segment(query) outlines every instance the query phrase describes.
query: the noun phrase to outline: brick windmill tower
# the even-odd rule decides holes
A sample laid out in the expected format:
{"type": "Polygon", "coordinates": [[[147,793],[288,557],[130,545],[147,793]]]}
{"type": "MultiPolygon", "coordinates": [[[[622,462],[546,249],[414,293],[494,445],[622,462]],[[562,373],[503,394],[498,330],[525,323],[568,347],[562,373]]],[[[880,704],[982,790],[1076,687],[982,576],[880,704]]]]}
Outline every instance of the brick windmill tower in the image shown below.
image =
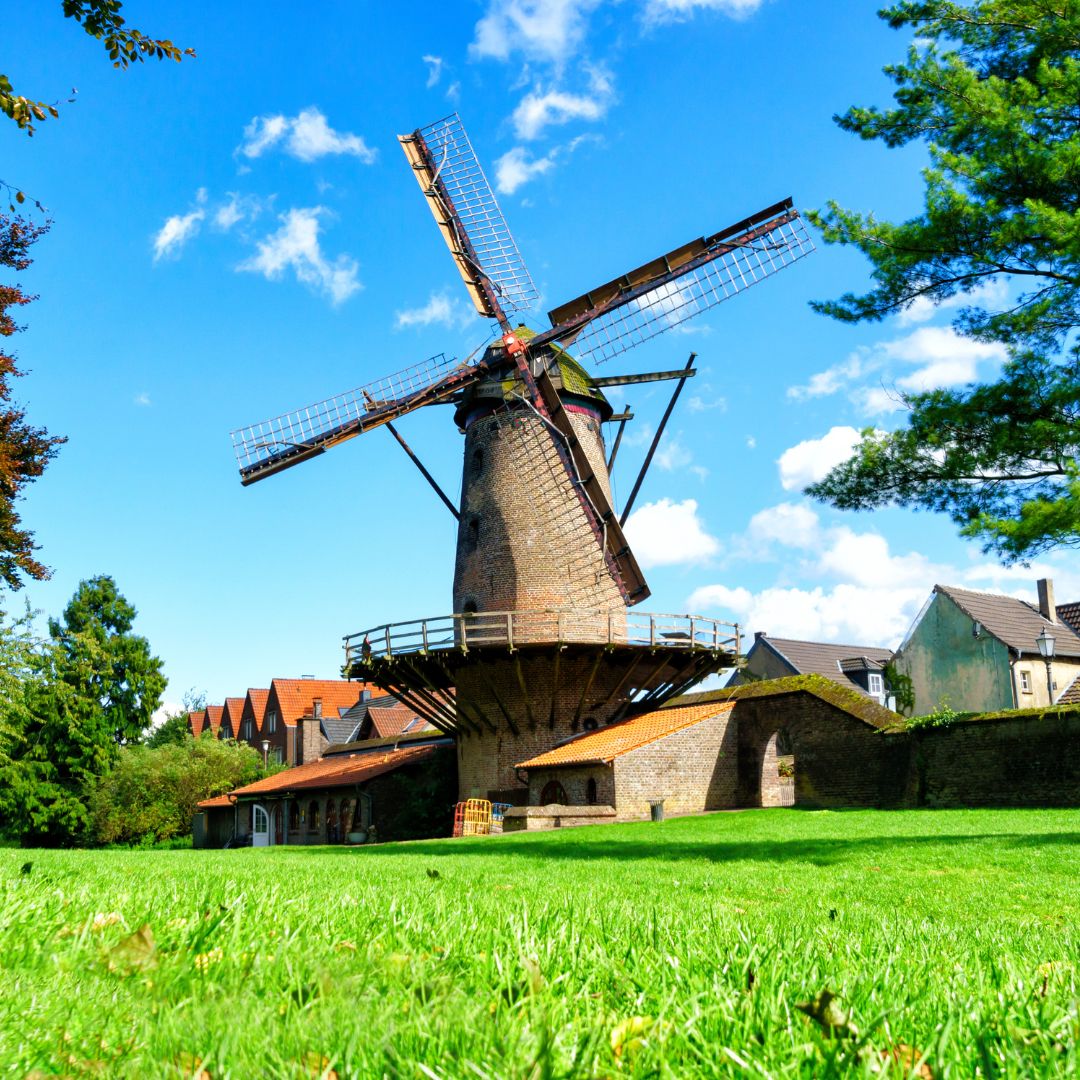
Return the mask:
{"type": "Polygon", "coordinates": [[[253,483],[379,426],[390,430],[458,521],[452,613],[439,618],[380,626],[346,637],[346,673],[390,690],[438,727],[457,736],[461,794],[521,803],[528,792],[514,766],[570,737],[655,705],[735,660],[739,628],[700,617],[641,615],[634,609],[650,592],[622,530],[644,469],[620,518],[613,507],[609,473],[628,414],[616,417],[602,390],[609,385],[677,378],[665,422],[695,359],[680,371],[603,377],[590,376],[582,361],[600,363],[687,320],[801,258],[813,249],[798,212],[787,199],[711,236],[694,240],[549,312],[550,328],[537,333],[507,316],[530,308],[538,296],[459,119],[454,115],[399,139],[479,315],[497,322],[500,333],[481,355],[462,362],[441,355],[380,381],[233,433],[243,484],[253,483]],[[456,503],[445,494],[394,427],[394,421],[420,407],[449,404],[464,441],[461,493],[456,503]],[[607,455],[602,425],[620,423],[613,451],[607,455]]]}

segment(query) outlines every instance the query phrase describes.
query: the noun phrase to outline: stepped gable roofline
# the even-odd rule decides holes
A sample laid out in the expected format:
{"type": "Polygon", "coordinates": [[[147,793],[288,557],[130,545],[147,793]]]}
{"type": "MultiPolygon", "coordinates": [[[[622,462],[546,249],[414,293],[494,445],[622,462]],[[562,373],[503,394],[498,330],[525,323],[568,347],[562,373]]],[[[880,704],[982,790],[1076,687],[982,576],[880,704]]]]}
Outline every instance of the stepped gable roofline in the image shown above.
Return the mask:
{"type": "Polygon", "coordinates": [[[206,716],[206,722],[204,726],[204,730],[208,726],[216,736],[219,731],[222,719],[223,710],[223,706],[217,705],[208,705],[205,710],[206,716]]]}
{"type": "Polygon", "coordinates": [[[262,731],[265,718],[265,711],[270,692],[269,688],[249,688],[245,700],[245,712],[247,707],[247,703],[250,702],[255,730],[257,734],[262,731]]]}
{"type": "Polygon", "coordinates": [[[971,590],[938,584],[934,586],[934,593],[944,595],[974,621],[980,623],[985,631],[1011,649],[1022,654],[1040,656],[1036,639],[1045,627],[1056,639],[1055,656],[1080,658],[1080,636],[1065,622],[1053,623],[1043,617],[1037,607],[1024,600],[1003,594],[971,590]]]}
{"type": "Polygon", "coordinates": [[[1080,601],[1056,605],[1056,613],[1059,621],[1072,629],[1075,633],[1080,634],[1080,601]]]}
{"type": "Polygon", "coordinates": [[[749,683],[734,687],[683,695],[662,707],[661,711],[678,706],[708,702],[730,702],[805,692],[831,704],[878,730],[890,730],[903,723],[903,718],[852,687],[845,687],[827,676],[811,673],[749,683]]]}
{"type": "Polygon", "coordinates": [[[245,697],[230,697],[225,699],[222,717],[222,724],[228,721],[230,730],[234,738],[239,736],[241,719],[245,701],[245,697]]]}
{"type": "Polygon", "coordinates": [[[733,708],[733,704],[709,701],[680,707],[655,710],[622,720],[577,736],[553,749],[515,766],[520,769],[597,764],[607,764],[618,757],[733,708]]]}
{"type": "Polygon", "coordinates": [[[794,674],[819,674],[832,677],[842,673],[844,661],[860,658],[873,662],[880,667],[891,660],[893,653],[892,649],[860,645],[827,643],[770,637],[766,634],[755,635],[754,645],[765,644],[791,667],[794,674]]]}
{"type": "Polygon", "coordinates": [[[252,798],[268,795],[282,796],[298,791],[351,786],[395,770],[405,765],[422,761],[434,754],[437,746],[418,746],[405,748],[380,754],[356,754],[328,759],[288,768],[278,773],[237,789],[230,793],[233,798],[252,798]]]}
{"type": "Polygon", "coordinates": [[[301,717],[313,715],[313,706],[316,699],[321,701],[324,715],[339,716],[338,709],[352,707],[360,698],[361,692],[368,687],[360,681],[276,678],[272,680],[270,693],[276,700],[282,722],[288,726],[294,726],[301,717]]]}

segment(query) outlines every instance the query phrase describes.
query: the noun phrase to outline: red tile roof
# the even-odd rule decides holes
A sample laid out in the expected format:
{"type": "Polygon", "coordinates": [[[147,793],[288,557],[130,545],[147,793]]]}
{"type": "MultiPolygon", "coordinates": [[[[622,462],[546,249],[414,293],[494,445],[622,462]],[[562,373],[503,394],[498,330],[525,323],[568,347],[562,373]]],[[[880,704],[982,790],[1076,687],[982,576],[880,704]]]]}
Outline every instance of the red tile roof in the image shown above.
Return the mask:
{"type": "Polygon", "coordinates": [[[206,706],[206,722],[217,737],[220,728],[223,710],[223,706],[211,705],[206,706]]]}
{"type": "Polygon", "coordinates": [[[200,710],[189,713],[189,727],[193,735],[198,737],[202,732],[206,722],[206,715],[204,710],[200,710]]]}
{"type": "Polygon", "coordinates": [[[368,715],[371,719],[374,732],[372,737],[379,738],[391,737],[400,734],[410,723],[418,718],[416,712],[407,705],[399,702],[392,705],[381,705],[368,711],[368,715]]]}
{"type": "MultiPolygon", "coordinates": [[[[336,717],[338,708],[349,708],[357,702],[365,685],[357,681],[302,679],[273,679],[270,687],[279,707],[281,721],[292,727],[301,716],[312,715],[314,699],[321,699],[323,714],[336,717]]],[[[386,693],[373,691],[373,695],[386,693]]]]}
{"type": "Polygon", "coordinates": [[[434,754],[437,748],[433,746],[407,748],[392,752],[343,755],[293,767],[235,790],[232,796],[279,795],[300,790],[343,787],[355,784],[422,760],[434,754]]]}
{"type": "Polygon", "coordinates": [[[240,734],[240,724],[244,706],[245,698],[241,697],[226,698],[221,721],[223,727],[227,725],[229,730],[229,735],[234,738],[238,738],[240,734]]]}
{"type": "Polygon", "coordinates": [[[252,711],[254,724],[256,732],[262,732],[266,706],[270,692],[268,688],[248,688],[246,701],[250,702],[252,711]]]}
{"type": "Polygon", "coordinates": [[[228,808],[234,806],[234,800],[227,795],[223,795],[199,802],[197,806],[201,809],[228,808]]]}
{"type": "Polygon", "coordinates": [[[520,764],[515,768],[530,768],[601,763],[608,763],[615,758],[677,731],[734,708],[734,702],[710,702],[700,704],[667,708],[647,713],[618,722],[588,733],[520,764]]]}

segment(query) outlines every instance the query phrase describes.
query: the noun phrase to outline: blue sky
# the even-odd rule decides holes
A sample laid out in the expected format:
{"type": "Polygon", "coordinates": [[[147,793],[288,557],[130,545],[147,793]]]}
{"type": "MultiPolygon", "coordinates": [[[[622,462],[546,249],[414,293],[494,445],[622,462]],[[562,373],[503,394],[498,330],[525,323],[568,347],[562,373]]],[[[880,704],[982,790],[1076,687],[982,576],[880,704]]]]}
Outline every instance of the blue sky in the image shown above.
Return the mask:
{"type": "MultiPolygon", "coordinates": [[[[22,506],[55,577],[25,590],[34,607],[57,613],[82,577],[109,572],[140,611],[138,626],[165,661],[171,702],[192,686],[218,700],[279,676],[336,674],[342,635],[374,625],[449,611],[455,523],[383,430],[246,490],[239,485],[229,442],[230,430],[350,388],[442,352],[468,355],[490,331],[471,309],[395,138],[455,110],[461,114],[543,298],[532,325],[545,326],[543,311],[692,238],[712,232],[789,194],[805,209],[836,200],[887,217],[918,210],[921,150],[889,151],[840,132],[830,117],[848,106],[889,100],[881,66],[900,57],[905,41],[874,17],[874,4],[805,5],[785,0],[497,0],[417,6],[323,1],[301,25],[294,4],[126,2],[132,25],[198,50],[198,59],[118,71],[74,24],[45,12],[5,27],[4,66],[19,92],[53,101],[77,86],[79,99],[31,138],[0,125],[0,176],[44,202],[54,222],[22,284],[40,295],[16,344],[30,375],[17,387],[32,419],[71,440],[22,506]]],[[[816,254],[690,324],[608,364],[606,371],[678,367],[696,350],[700,375],[688,386],[627,529],[653,589],[649,610],[708,613],[775,635],[894,645],[936,581],[1032,595],[1035,576],[1052,573],[1062,600],[1080,598],[1080,573],[1062,557],[1004,571],[958,538],[948,520],[900,511],[844,515],[805,501],[800,488],[848,453],[856,428],[898,424],[894,389],[952,385],[992,375],[1000,355],[952,335],[949,312],[918,309],[880,325],[850,328],[814,315],[807,302],[866,285],[866,265],[855,253],[820,247],[816,254]]],[[[461,441],[447,409],[423,409],[400,426],[447,490],[458,493],[461,441]]],[[[630,387],[620,398],[636,412],[613,479],[624,499],[671,387],[630,387]]]]}

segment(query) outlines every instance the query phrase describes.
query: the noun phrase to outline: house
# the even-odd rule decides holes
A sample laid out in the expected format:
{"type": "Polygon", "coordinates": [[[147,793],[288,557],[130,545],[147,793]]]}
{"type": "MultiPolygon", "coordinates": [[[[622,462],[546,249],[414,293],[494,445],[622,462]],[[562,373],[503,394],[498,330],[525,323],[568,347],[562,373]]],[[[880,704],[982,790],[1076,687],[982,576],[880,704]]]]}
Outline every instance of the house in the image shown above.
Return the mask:
{"type": "Polygon", "coordinates": [[[223,711],[223,706],[217,705],[207,705],[205,711],[205,720],[203,731],[211,731],[215,738],[219,737],[223,711]]]}
{"type": "Polygon", "coordinates": [[[269,688],[249,688],[245,696],[242,712],[239,739],[259,748],[265,716],[266,705],[269,697],[269,688]]]}
{"type": "Polygon", "coordinates": [[[329,747],[375,739],[389,738],[404,733],[429,729],[430,725],[410,707],[381,689],[362,689],[359,700],[349,707],[339,706],[335,715],[322,706],[317,716],[313,712],[297,720],[297,764],[312,762],[322,757],[329,747]]]}
{"type": "Polygon", "coordinates": [[[298,761],[297,738],[297,721],[308,715],[319,720],[324,716],[338,716],[340,708],[349,708],[358,702],[366,687],[363,683],[344,680],[301,679],[273,679],[268,693],[259,740],[268,742],[270,759],[292,765],[298,761]]]}
{"type": "Polygon", "coordinates": [[[452,738],[440,734],[438,738],[425,737],[412,743],[406,738],[398,747],[361,745],[307,764],[297,765],[222,796],[201,802],[193,827],[196,847],[221,846],[236,838],[250,835],[254,846],[362,843],[369,839],[400,840],[449,835],[457,789],[456,756],[452,738]]]}
{"type": "Polygon", "coordinates": [[[915,695],[914,716],[931,712],[943,704],[959,712],[986,712],[1005,709],[1038,707],[1073,699],[1079,692],[1076,679],[1080,678],[1080,635],[1061,616],[1062,609],[1073,619],[1080,604],[1055,605],[1051,579],[1038,581],[1038,605],[1010,596],[938,584],[901,645],[895,661],[897,669],[911,678],[915,695]],[[1040,651],[1040,641],[1053,640],[1053,658],[1047,662],[1040,651]]]}
{"type": "Polygon", "coordinates": [[[884,705],[888,704],[884,672],[885,665],[892,659],[892,649],[858,645],[842,645],[771,637],[760,631],[754,634],[754,642],[747,655],[744,667],[734,673],[726,685],[730,687],[764,679],[783,678],[801,674],[820,674],[845,687],[857,691],[884,705]]]}
{"type": "Polygon", "coordinates": [[[665,814],[681,814],[748,806],[899,806],[907,796],[908,746],[902,735],[889,735],[902,719],[867,696],[818,673],[758,681],[731,688],[683,696],[662,707],[583,733],[516,766],[528,775],[529,805],[506,811],[505,831],[649,817],[653,803],[663,801],[665,814]]]}
{"type": "Polygon", "coordinates": [[[206,724],[206,715],[205,710],[197,710],[189,713],[188,718],[189,729],[192,735],[198,738],[202,733],[206,724]]]}
{"type": "Polygon", "coordinates": [[[241,740],[242,716],[245,701],[245,697],[230,697],[225,699],[222,713],[221,726],[219,733],[219,738],[241,740]]]}

